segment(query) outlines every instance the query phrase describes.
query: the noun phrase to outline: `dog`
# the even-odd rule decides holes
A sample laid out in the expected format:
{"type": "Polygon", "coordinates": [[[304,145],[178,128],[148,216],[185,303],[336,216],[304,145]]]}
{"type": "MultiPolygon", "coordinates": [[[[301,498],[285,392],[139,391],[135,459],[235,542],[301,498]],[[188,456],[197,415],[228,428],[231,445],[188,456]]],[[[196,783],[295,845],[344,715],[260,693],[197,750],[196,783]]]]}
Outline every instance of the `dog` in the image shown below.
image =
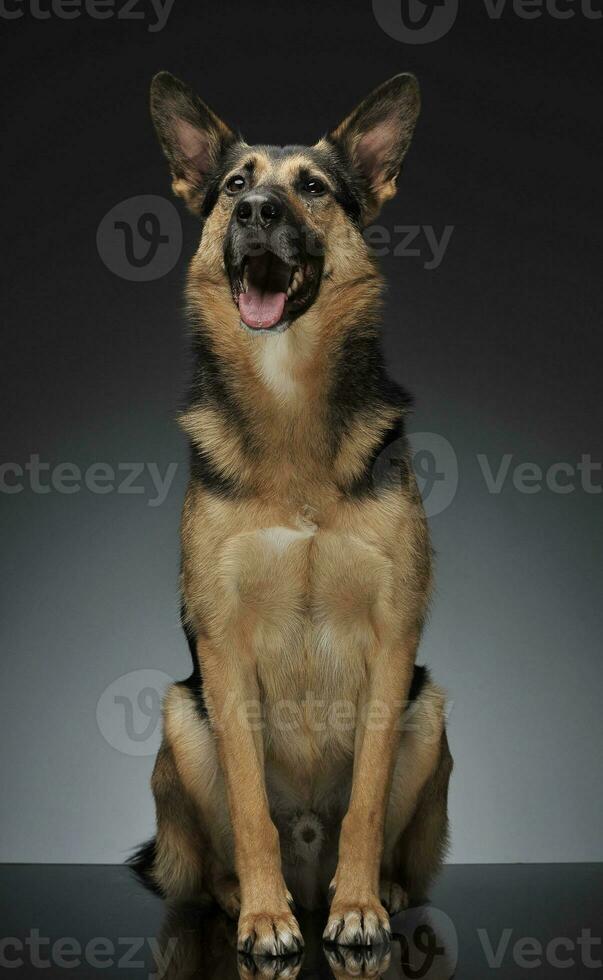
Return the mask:
{"type": "Polygon", "coordinates": [[[192,676],[171,686],[163,704],[163,739],[152,777],[157,823],[156,836],[131,859],[136,871],[172,902],[215,902],[238,922],[238,949],[249,954],[282,956],[299,952],[304,942],[292,908],[325,909],[325,941],[345,946],[378,944],[390,937],[390,917],[424,894],[442,862],[447,842],[447,795],[452,763],[446,735],[444,694],[415,660],[430,597],[432,563],[428,532],[404,432],[411,399],[386,373],[378,337],[383,282],[361,232],[393,195],[419,112],[419,84],[407,73],[379,85],[342,123],[312,146],[249,145],[182,82],[164,71],[151,82],[151,115],[172,174],[172,188],[201,222],[200,245],[190,264],[186,291],[195,363],[188,401],[179,421],[190,442],[190,477],[181,522],[182,622],[193,660],[192,676]],[[394,443],[397,465],[380,465],[394,443]]]}

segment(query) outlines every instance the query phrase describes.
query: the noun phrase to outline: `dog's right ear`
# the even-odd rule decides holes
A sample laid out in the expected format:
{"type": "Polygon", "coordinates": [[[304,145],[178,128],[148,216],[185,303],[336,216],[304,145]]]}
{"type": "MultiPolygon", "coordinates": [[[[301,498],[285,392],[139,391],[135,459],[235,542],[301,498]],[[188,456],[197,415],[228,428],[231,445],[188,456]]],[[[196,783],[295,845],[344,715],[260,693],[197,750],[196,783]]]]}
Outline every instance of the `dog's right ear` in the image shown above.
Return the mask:
{"type": "Polygon", "coordinates": [[[173,179],[172,187],[175,193],[183,198],[191,211],[196,214],[200,214],[211,174],[218,169],[222,155],[239,137],[184,83],[165,70],[154,77],[151,86],[150,100],[151,114],[160,143],[169,163],[173,179]]]}

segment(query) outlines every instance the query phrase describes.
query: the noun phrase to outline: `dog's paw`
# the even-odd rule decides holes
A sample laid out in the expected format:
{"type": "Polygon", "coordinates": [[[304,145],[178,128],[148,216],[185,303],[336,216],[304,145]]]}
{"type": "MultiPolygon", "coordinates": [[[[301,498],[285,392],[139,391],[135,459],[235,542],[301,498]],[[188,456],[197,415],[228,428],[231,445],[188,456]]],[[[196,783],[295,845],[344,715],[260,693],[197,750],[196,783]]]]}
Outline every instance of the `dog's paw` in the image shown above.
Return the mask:
{"type": "Polygon", "coordinates": [[[397,883],[385,879],[380,880],[380,895],[381,903],[391,916],[393,916],[408,909],[409,899],[407,892],[397,883]]]}
{"type": "Polygon", "coordinates": [[[242,911],[239,921],[238,930],[238,948],[240,952],[255,956],[281,957],[299,953],[303,948],[303,940],[299,926],[294,916],[288,908],[278,913],[258,912],[258,913],[242,911]]]}
{"type": "Polygon", "coordinates": [[[391,935],[388,913],[376,897],[357,902],[340,900],[335,892],[328,922],[323,934],[323,939],[328,943],[336,943],[343,946],[377,946],[389,942],[391,935]]]}
{"type": "Polygon", "coordinates": [[[325,955],[334,977],[338,980],[347,980],[347,978],[363,978],[363,980],[371,980],[382,977],[389,968],[391,959],[391,951],[389,945],[385,945],[371,949],[359,948],[354,949],[338,946],[325,947],[325,955]]]}

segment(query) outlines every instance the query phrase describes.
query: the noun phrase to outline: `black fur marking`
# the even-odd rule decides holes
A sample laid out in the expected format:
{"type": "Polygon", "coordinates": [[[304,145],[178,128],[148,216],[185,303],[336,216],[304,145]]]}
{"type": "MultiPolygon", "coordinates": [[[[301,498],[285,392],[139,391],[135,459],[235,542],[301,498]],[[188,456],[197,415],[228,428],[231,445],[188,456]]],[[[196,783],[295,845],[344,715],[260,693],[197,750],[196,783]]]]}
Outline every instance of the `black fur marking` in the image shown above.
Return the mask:
{"type": "Polygon", "coordinates": [[[385,431],[381,439],[367,459],[363,473],[355,479],[353,483],[345,488],[346,493],[353,497],[362,497],[375,494],[386,489],[400,489],[408,485],[410,472],[408,458],[408,444],[405,433],[405,420],[403,414],[385,431]],[[380,456],[394,443],[396,444],[396,467],[387,467],[387,461],[385,457],[380,468],[377,464],[380,456]]]}
{"type": "Polygon", "coordinates": [[[178,682],[179,686],[187,689],[193,697],[198,715],[204,720],[208,718],[208,714],[207,707],[204,696],[204,689],[203,678],[196,648],[196,634],[190,623],[186,619],[184,604],[181,605],[181,624],[186,637],[192,661],[192,672],[190,676],[182,681],[178,682]]]}
{"type": "Polygon", "coordinates": [[[281,147],[269,145],[256,148],[267,154],[271,159],[278,160],[289,156],[302,155],[315,163],[317,168],[328,176],[335,190],[334,195],[336,200],[355,224],[359,224],[366,192],[362,177],[355,170],[339,144],[327,138],[329,145],[328,149],[295,145],[281,147]]]}
{"type": "Polygon", "coordinates": [[[156,856],[156,839],[153,837],[141,845],[129,858],[126,863],[131,869],[139,881],[149,890],[162,897],[165,897],[162,890],[153,878],[152,873],[156,856]]]}
{"type": "MultiPolygon", "coordinates": [[[[202,221],[205,222],[213,210],[221,193],[222,183],[226,174],[230,170],[234,167],[238,156],[240,155],[242,144],[242,140],[240,135],[238,141],[224,152],[220,160],[220,164],[207,179],[205,192],[201,212],[202,221]]],[[[253,170],[253,163],[249,160],[244,169],[253,170]]]]}
{"type": "Polygon", "coordinates": [[[190,470],[191,478],[201,483],[204,489],[218,496],[231,499],[238,498],[244,495],[244,491],[240,482],[219,472],[214,466],[208,454],[192,443],[190,449],[190,470]]]}
{"type": "Polygon", "coordinates": [[[396,407],[405,412],[412,406],[412,397],[387,374],[382,353],[376,332],[371,326],[350,326],[340,346],[329,398],[331,418],[336,432],[347,428],[351,420],[360,411],[384,405],[396,407]]]}
{"type": "Polygon", "coordinates": [[[226,169],[222,168],[213,174],[209,179],[206,186],[206,192],[203,201],[201,212],[202,221],[206,221],[213,210],[216,204],[220,194],[222,180],[226,169]]]}
{"type": "MultiPolygon", "coordinates": [[[[234,428],[241,438],[245,454],[254,450],[245,418],[231,391],[228,375],[228,366],[216,356],[209,339],[202,329],[196,329],[193,340],[193,351],[194,363],[192,380],[190,385],[186,408],[198,407],[208,405],[215,407],[228,424],[234,428]]],[[[245,495],[245,487],[237,480],[221,474],[207,454],[191,442],[190,449],[191,453],[190,464],[192,478],[198,480],[206,490],[217,495],[228,498],[239,498],[245,495]]]]}
{"type": "Polygon", "coordinates": [[[235,398],[231,393],[232,388],[229,377],[229,366],[217,356],[208,338],[202,329],[196,329],[193,339],[192,351],[194,360],[193,372],[186,407],[199,406],[203,404],[211,404],[220,410],[221,414],[236,427],[246,443],[246,448],[250,448],[248,428],[244,416],[235,398]]]}
{"type": "MultiPolygon", "coordinates": [[[[412,405],[412,396],[387,375],[384,364],[383,356],[376,333],[371,327],[363,326],[350,329],[342,341],[329,397],[330,428],[335,453],[350,430],[353,420],[360,415],[367,415],[384,407],[395,408],[399,417],[385,433],[366,463],[363,473],[351,486],[342,487],[343,492],[356,496],[375,494],[380,487],[379,481],[375,481],[375,463],[378,457],[392,442],[401,440],[401,455],[406,456],[405,417],[412,405]]],[[[401,477],[408,480],[408,474],[397,472],[396,479],[399,487],[401,477]]]]}
{"type": "Polygon", "coordinates": [[[341,145],[330,137],[326,137],[329,148],[328,152],[321,152],[318,156],[319,162],[331,179],[336,189],[335,198],[346,213],[356,225],[360,225],[363,209],[366,203],[368,189],[365,181],[353,166],[351,161],[344,151],[341,145]]]}
{"type": "Polygon", "coordinates": [[[424,688],[431,680],[431,676],[427,667],[423,665],[415,665],[411,685],[408,696],[408,703],[418,700],[424,688]]]}
{"type": "Polygon", "coordinates": [[[259,146],[254,148],[264,153],[273,160],[281,160],[293,156],[302,154],[311,158],[313,155],[313,149],[310,147],[294,144],[282,146],[268,144],[259,146]]]}

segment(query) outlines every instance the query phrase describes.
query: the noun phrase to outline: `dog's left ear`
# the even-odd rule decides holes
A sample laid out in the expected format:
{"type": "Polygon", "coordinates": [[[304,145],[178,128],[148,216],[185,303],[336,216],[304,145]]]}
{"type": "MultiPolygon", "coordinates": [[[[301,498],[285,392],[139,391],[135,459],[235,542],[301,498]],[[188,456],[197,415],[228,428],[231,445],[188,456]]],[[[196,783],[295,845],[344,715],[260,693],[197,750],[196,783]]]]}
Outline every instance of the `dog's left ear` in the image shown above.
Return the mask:
{"type": "Polygon", "coordinates": [[[221,120],[186,84],[164,70],[154,77],[151,85],[150,100],[151,115],[160,143],[169,163],[173,179],[172,187],[176,195],[183,197],[192,213],[200,213],[211,174],[219,167],[221,156],[238,138],[228,125],[221,120]]]}
{"type": "Polygon", "coordinates": [[[405,156],[410,144],[420,109],[419,84],[412,74],[400,74],[380,85],[335,129],[327,137],[327,141],[340,147],[360,176],[366,191],[366,207],[363,217],[365,224],[374,218],[384,203],[396,194],[396,182],[405,156]]]}

